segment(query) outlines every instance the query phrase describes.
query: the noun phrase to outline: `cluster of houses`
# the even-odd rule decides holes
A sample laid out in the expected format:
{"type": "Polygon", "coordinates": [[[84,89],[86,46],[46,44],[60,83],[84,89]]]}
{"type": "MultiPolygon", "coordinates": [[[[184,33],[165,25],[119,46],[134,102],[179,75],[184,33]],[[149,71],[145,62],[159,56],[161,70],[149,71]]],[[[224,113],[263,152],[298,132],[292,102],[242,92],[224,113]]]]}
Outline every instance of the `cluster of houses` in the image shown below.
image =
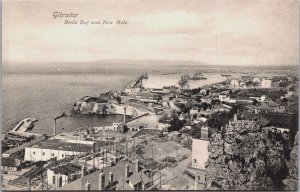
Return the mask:
{"type": "Polygon", "coordinates": [[[284,88],[289,86],[295,79],[292,77],[284,77],[278,76],[271,78],[265,77],[261,78],[257,77],[253,77],[250,75],[243,75],[245,76],[241,76],[241,78],[234,78],[230,80],[230,85],[229,87],[234,89],[243,88],[268,88],[266,89],[275,88],[284,88]]]}
{"type": "MultiPolygon", "coordinates": [[[[212,89],[219,85],[214,85],[199,89],[196,93],[189,91],[181,91],[173,87],[166,87],[162,89],[150,89],[144,90],[134,85],[128,86],[123,93],[118,95],[120,98],[120,103],[110,103],[110,106],[115,113],[124,115],[123,122],[114,123],[110,126],[96,127],[92,130],[86,130],[86,132],[76,132],[55,134],[50,138],[44,135],[10,150],[6,151],[2,154],[2,169],[9,171],[18,171],[24,166],[24,162],[49,162],[45,167],[47,174],[47,183],[52,189],[65,190],[143,190],[150,189],[153,184],[151,171],[142,167],[138,160],[134,161],[118,156],[116,144],[124,138],[114,138],[113,140],[98,138],[93,135],[95,131],[117,131],[120,133],[125,133],[126,121],[126,113],[135,116],[148,115],[143,111],[137,110],[141,106],[152,106],[153,111],[161,117],[166,116],[168,117],[159,121],[155,129],[167,134],[172,120],[176,119],[184,123],[182,129],[192,130],[194,125],[201,124],[201,133],[199,138],[193,138],[192,145],[192,163],[187,167],[186,171],[194,177],[197,184],[205,182],[205,177],[198,175],[205,174],[205,163],[209,154],[207,149],[209,142],[209,127],[207,123],[215,113],[229,112],[237,105],[242,106],[244,114],[249,113],[266,126],[273,126],[285,130],[289,130],[289,127],[282,126],[268,118],[268,114],[289,114],[289,102],[280,103],[269,98],[264,94],[248,96],[233,96],[229,93],[232,89],[251,88],[255,87],[259,88],[270,89],[292,80],[293,79],[267,78],[258,78],[249,76],[245,76],[240,79],[231,79],[230,84],[231,89],[223,91],[212,89]],[[95,155],[98,155],[98,160],[95,165],[95,155]],[[125,102],[128,107],[124,107],[125,102]],[[53,164],[50,162],[57,162],[53,164]]],[[[289,98],[297,94],[290,82],[286,87],[287,93],[277,99],[289,98]]],[[[85,102],[91,98],[84,98],[80,104],[80,108],[86,108],[85,102]]],[[[140,78],[138,78],[134,84],[140,84],[140,78]]],[[[97,105],[97,110],[100,111],[100,106],[97,105]]],[[[233,120],[237,122],[236,114],[233,120]]],[[[149,129],[144,131],[154,131],[149,129]]],[[[90,108],[94,110],[95,106],[90,108]]]]}

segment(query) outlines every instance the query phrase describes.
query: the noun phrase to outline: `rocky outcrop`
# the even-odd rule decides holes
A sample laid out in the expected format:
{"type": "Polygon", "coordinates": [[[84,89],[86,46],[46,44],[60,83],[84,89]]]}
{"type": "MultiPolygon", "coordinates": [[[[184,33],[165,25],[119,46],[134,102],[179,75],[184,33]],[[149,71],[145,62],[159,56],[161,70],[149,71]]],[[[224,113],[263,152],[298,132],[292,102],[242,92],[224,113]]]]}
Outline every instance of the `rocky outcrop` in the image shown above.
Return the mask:
{"type": "Polygon", "coordinates": [[[230,121],[228,125],[220,132],[213,134],[208,147],[209,157],[206,163],[206,190],[254,190],[279,189],[283,179],[288,175],[287,171],[286,160],[284,154],[286,149],[285,149],[283,144],[286,138],[278,130],[274,129],[261,128],[255,121],[245,120],[239,120],[235,121],[230,121]]]}
{"type": "Polygon", "coordinates": [[[298,147],[299,135],[298,132],[295,138],[295,141],[294,146],[290,154],[290,159],[287,163],[287,165],[289,169],[289,174],[288,178],[284,180],[285,190],[294,191],[298,190],[298,157],[299,149],[298,147]]]}
{"type": "Polygon", "coordinates": [[[125,112],[125,107],[126,109],[126,115],[128,115],[134,118],[141,116],[146,114],[148,112],[142,111],[133,106],[129,105],[122,104],[116,103],[113,99],[107,100],[100,97],[92,97],[86,96],[80,100],[75,103],[74,104],[71,110],[71,112],[75,113],[84,114],[119,114],[123,115],[125,112]]]}
{"type": "Polygon", "coordinates": [[[91,102],[79,101],[75,103],[72,109],[72,111],[76,113],[87,114],[104,114],[106,113],[105,109],[107,109],[107,103],[101,103],[91,102]]]}

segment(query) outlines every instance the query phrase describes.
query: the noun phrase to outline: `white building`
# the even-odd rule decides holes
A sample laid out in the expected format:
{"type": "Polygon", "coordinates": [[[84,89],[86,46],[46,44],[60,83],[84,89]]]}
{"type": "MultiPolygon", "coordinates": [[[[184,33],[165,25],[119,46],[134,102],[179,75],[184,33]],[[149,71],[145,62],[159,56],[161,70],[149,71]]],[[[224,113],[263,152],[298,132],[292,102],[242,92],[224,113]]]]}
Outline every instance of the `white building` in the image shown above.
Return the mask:
{"type": "Polygon", "coordinates": [[[219,94],[218,97],[220,101],[225,101],[229,100],[229,97],[225,94],[219,94]]]}
{"type": "Polygon", "coordinates": [[[118,126],[122,124],[123,122],[119,123],[114,123],[110,126],[95,127],[94,127],[96,131],[106,130],[117,131],[118,131],[118,126]]]}
{"type": "Polygon", "coordinates": [[[267,78],[263,78],[261,81],[261,88],[271,88],[272,86],[272,80],[267,78]]]}
{"type": "Polygon", "coordinates": [[[192,167],[197,169],[204,170],[205,170],[205,164],[207,160],[209,155],[208,148],[209,140],[207,139],[193,139],[192,144],[192,167]]]}
{"type": "Polygon", "coordinates": [[[190,115],[192,116],[196,114],[198,115],[198,109],[192,109],[194,108],[190,109],[190,115]]]}
{"type": "Polygon", "coordinates": [[[93,149],[93,145],[81,143],[81,142],[76,143],[68,142],[63,141],[58,139],[51,139],[53,140],[48,140],[25,148],[25,153],[24,160],[27,161],[47,161],[51,159],[56,157],[58,161],[59,160],[66,158],[68,156],[84,154],[84,153],[91,152],[93,149]]]}
{"type": "Polygon", "coordinates": [[[230,82],[231,87],[234,88],[238,88],[239,86],[239,81],[236,79],[232,79],[230,82]]]}
{"type": "Polygon", "coordinates": [[[47,178],[48,184],[56,189],[60,187],[64,186],[73,181],[81,177],[83,169],[82,170],[82,166],[76,165],[70,163],[66,163],[68,164],[61,165],[47,169],[47,178]]]}

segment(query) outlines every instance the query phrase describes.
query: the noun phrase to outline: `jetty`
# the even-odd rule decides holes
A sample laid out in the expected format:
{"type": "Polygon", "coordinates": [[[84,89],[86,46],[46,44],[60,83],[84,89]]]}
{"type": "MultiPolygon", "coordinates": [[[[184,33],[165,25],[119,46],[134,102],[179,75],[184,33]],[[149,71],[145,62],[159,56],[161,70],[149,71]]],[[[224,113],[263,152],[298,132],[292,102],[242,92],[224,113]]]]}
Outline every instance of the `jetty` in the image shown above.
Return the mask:
{"type": "Polygon", "coordinates": [[[133,88],[140,87],[142,83],[143,79],[148,79],[148,75],[146,74],[142,74],[144,75],[141,75],[134,80],[134,81],[129,84],[128,84],[126,88],[130,88],[128,89],[133,88]]]}

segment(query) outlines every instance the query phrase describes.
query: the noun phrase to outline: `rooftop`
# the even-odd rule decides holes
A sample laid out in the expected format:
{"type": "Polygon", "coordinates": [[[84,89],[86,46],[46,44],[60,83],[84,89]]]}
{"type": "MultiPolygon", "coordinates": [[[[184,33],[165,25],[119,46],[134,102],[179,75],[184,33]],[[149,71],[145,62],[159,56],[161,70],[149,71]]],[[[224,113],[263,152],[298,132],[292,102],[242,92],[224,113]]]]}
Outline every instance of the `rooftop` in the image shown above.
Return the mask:
{"type": "Polygon", "coordinates": [[[73,163],[69,163],[62,165],[61,165],[50,169],[53,170],[55,174],[70,175],[75,173],[81,171],[81,166],[72,164],[73,163]]]}
{"type": "MultiPolygon", "coordinates": [[[[109,189],[109,172],[111,171],[113,174],[114,183],[118,189],[123,189],[123,181],[124,183],[124,190],[131,190],[132,188],[127,184],[125,176],[125,169],[126,161],[121,161],[112,166],[104,167],[103,172],[105,176],[105,189],[109,189]]],[[[60,188],[58,189],[61,190],[81,190],[83,186],[81,185],[89,182],[91,185],[91,190],[99,190],[99,175],[101,172],[101,170],[99,170],[83,177],[83,179],[79,179],[70,183],[67,185],[60,188]]],[[[132,175],[128,178],[132,178],[130,177],[133,176],[132,180],[136,177],[135,174],[139,175],[142,173],[137,173],[135,169],[135,167],[133,163],[128,163],[129,165],[129,175],[132,175]]],[[[147,175],[146,177],[145,173],[142,179],[146,179],[147,175]]]]}
{"type": "Polygon", "coordinates": [[[23,144],[17,147],[11,149],[4,152],[4,154],[8,154],[10,155],[25,149],[25,148],[43,141],[46,139],[46,136],[44,135],[40,137],[34,139],[29,142],[23,144]]]}
{"type": "Polygon", "coordinates": [[[80,152],[87,152],[92,150],[92,146],[90,145],[83,144],[77,143],[68,143],[58,139],[54,139],[50,140],[47,140],[43,142],[37,144],[31,147],[34,148],[48,149],[57,150],[71,151],[80,152]]]}
{"type": "Polygon", "coordinates": [[[1,161],[1,165],[3,166],[10,167],[16,167],[20,165],[20,161],[16,159],[10,158],[8,158],[2,157],[1,161]]]}
{"type": "Polygon", "coordinates": [[[145,135],[157,135],[161,133],[161,130],[148,128],[143,128],[145,129],[142,129],[136,133],[136,134],[132,136],[132,138],[139,137],[145,135]]]}

